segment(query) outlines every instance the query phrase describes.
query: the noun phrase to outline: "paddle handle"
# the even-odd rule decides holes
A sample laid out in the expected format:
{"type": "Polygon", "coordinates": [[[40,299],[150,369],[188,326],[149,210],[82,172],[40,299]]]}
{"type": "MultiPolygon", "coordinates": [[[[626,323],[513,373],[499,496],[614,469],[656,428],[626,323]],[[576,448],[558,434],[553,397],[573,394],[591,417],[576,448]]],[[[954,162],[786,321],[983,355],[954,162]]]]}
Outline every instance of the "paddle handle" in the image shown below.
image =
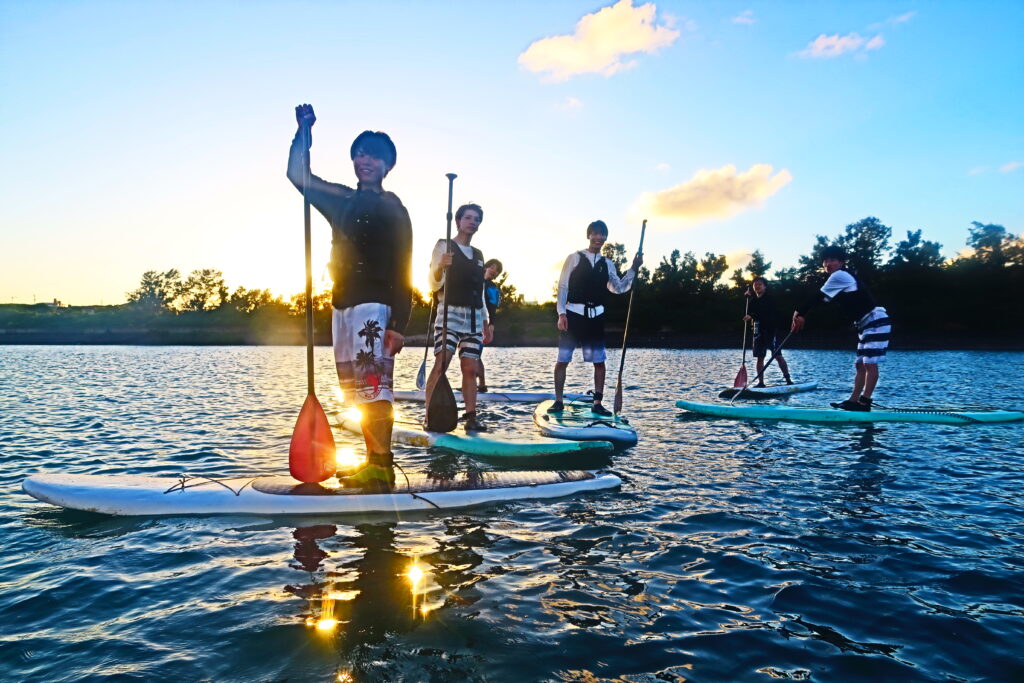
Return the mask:
{"type": "Polygon", "coordinates": [[[312,287],[311,244],[311,207],[308,195],[308,189],[311,178],[310,151],[311,143],[311,127],[306,124],[303,128],[303,142],[305,149],[303,169],[304,234],[305,260],[306,336],[307,395],[314,395],[314,321],[313,310],[312,287]]]}

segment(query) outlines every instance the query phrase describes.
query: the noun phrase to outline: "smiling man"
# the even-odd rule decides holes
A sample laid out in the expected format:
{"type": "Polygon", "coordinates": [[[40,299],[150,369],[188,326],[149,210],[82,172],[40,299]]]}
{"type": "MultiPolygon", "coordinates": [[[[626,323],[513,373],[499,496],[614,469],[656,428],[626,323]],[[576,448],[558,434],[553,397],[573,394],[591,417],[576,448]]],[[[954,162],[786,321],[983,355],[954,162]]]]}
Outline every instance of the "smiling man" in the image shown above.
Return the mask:
{"type": "Polygon", "coordinates": [[[554,370],[555,390],[555,401],[548,412],[559,412],[563,410],[563,393],[567,367],[576,348],[582,345],[584,362],[594,363],[594,393],[592,411],[595,415],[608,416],[613,413],[602,406],[606,355],[604,334],[605,304],[608,293],[621,294],[629,291],[636,273],[642,264],[642,256],[637,254],[630,269],[620,278],[613,262],[599,253],[608,237],[608,228],[602,220],[591,222],[587,229],[588,248],[569,255],[564,263],[558,285],[557,309],[558,315],[557,328],[560,332],[558,355],[554,370]]]}
{"type": "MultiPolygon", "coordinates": [[[[412,236],[410,216],[396,194],[384,191],[381,183],[396,163],[396,148],[386,133],[364,131],[353,142],[349,151],[357,181],[356,189],[325,181],[312,173],[304,196],[326,218],[332,229],[332,251],[330,265],[334,285],[332,293],[332,325],[334,353],[339,381],[347,401],[360,405],[367,456],[365,464],[353,471],[338,473],[343,485],[374,490],[389,490],[395,482],[391,449],[394,356],[402,349],[411,305],[411,258],[412,236]]],[[[298,130],[290,148],[287,177],[302,193],[315,115],[312,106],[305,104],[296,107],[298,130]]]]}

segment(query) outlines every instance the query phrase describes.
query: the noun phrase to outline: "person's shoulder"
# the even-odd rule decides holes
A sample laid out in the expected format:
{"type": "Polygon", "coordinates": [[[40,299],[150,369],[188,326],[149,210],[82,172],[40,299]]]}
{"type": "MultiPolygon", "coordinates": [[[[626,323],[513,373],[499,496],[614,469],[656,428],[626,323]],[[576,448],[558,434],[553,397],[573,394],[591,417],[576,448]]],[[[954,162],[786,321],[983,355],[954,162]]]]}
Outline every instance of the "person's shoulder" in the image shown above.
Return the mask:
{"type": "Polygon", "coordinates": [[[852,274],[845,270],[837,270],[830,275],[827,281],[836,284],[844,284],[855,283],[856,279],[852,274]]]}

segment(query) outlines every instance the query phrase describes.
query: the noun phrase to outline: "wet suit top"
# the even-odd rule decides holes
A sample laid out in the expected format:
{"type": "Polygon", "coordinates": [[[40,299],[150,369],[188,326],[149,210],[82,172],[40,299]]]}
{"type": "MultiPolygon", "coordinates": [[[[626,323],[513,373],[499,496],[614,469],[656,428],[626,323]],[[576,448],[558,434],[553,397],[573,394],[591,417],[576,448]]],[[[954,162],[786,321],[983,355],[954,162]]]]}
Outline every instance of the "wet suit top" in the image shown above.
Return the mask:
{"type": "Polygon", "coordinates": [[[771,337],[775,335],[777,330],[777,313],[774,301],[770,294],[766,293],[759,297],[753,294],[750,300],[748,312],[752,319],[754,324],[753,326],[754,334],[758,336],[771,337]]]}
{"type": "MultiPolygon", "coordinates": [[[[390,192],[378,192],[331,183],[311,174],[306,197],[326,219],[332,228],[332,251],[330,265],[333,280],[332,305],[338,310],[364,303],[379,303],[389,306],[391,310],[387,327],[403,335],[408,322],[411,305],[411,264],[412,232],[409,214],[397,196],[390,192]]],[[[304,147],[300,128],[290,148],[287,177],[302,192],[305,158],[308,152],[304,147]]]]}
{"type": "Polygon", "coordinates": [[[806,300],[797,311],[800,316],[804,317],[809,310],[821,303],[835,300],[839,303],[844,315],[856,323],[878,306],[875,299],[861,280],[845,270],[836,270],[828,278],[820,290],[806,300]]]}

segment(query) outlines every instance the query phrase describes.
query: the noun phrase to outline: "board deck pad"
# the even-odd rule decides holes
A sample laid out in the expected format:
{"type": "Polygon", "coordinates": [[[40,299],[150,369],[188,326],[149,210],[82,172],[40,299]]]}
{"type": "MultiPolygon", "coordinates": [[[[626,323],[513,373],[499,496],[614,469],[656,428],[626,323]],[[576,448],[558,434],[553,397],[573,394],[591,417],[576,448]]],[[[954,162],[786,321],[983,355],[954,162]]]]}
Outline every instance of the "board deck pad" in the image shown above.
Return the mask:
{"type": "MultiPolygon", "coordinates": [[[[594,473],[582,470],[564,471],[532,471],[510,472],[479,471],[461,472],[451,477],[432,476],[425,473],[410,473],[407,478],[397,471],[395,487],[389,493],[429,493],[443,491],[487,490],[590,480],[594,478],[594,473]]],[[[360,495],[365,493],[362,489],[316,484],[299,484],[289,476],[255,478],[251,485],[258,492],[276,495],[327,495],[331,496],[360,495]]]]}

